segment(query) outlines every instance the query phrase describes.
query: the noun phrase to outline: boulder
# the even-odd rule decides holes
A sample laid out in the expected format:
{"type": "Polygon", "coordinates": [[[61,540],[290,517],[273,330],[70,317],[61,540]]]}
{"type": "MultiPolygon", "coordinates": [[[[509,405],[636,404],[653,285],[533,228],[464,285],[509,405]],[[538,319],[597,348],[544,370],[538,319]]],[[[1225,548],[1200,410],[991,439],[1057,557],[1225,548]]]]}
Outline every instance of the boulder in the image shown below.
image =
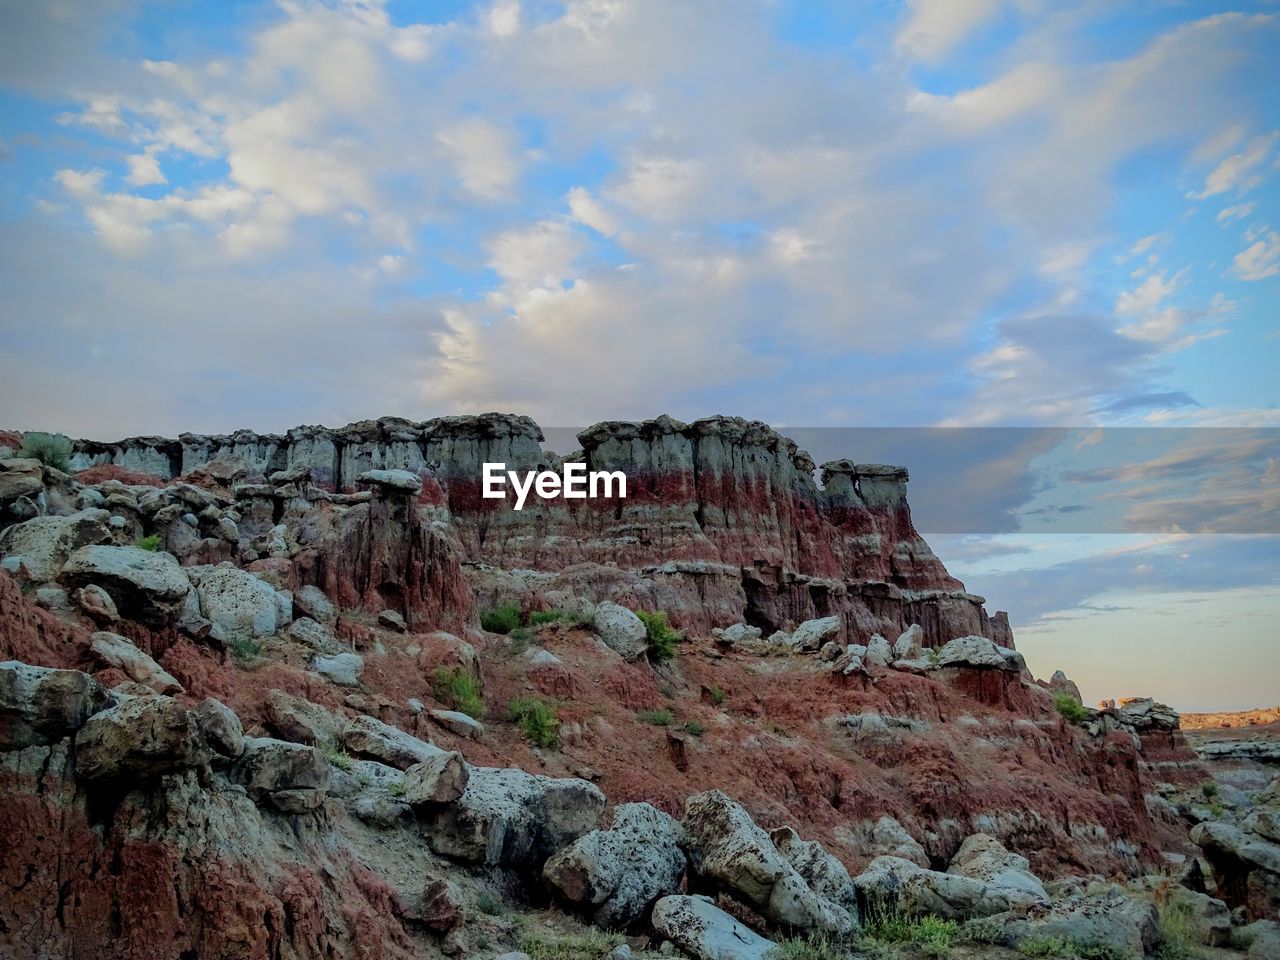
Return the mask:
{"type": "Polygon", "coordinates": [[[1218,894],[1232,909],[1243,907],[1250,919],[1262,919],[1280,914],[1280,845],[1269,841],[1264,837],[1227,822],[1213,821],[1198,824],[1191,829],[1190,839],[1200,847],[1214,874],[1218,894]]]}
{"type": "Polygon", "coordinates": [[[405,633],[407,630],[407,625],[405,619],[399,612],[388,609],[384,609],[378,614],[377,621],[380,626],[398,633],[405,633]]]}
{"type": "Polygon", "coordinates": [[[796,649],[806,651],[816,651],[828,640],[834,637],[841,631],[841,618],[834,616],[803,621],[790,635],[790,644],[796,649]]]}
{"type": "Polygon", "coordinates": [[[785,826],[770,831],[769,836],[775,847],[791,864],[815,893],[849,912],[853,917],[857,917],[857,894],[851,878],[843,863],[824,848],[818,841],[801,839],[793,828],[785,826]]]}
{"type": "Polygon", "coordinates": [[[877,633],[868,642],[864,659],[866,663],[886,668],[894,659],[893,651],[887,640],[877,633]]]}
{"type": "Polygon", "coordinates": [[[557,896],[587,913],[594,924],[610,929],[624,929],[643,921],[656,899],[677,892],[687,863],[681,848],[682,830],[674,819],[646,803],[629,803],[615,807],[611,828],[589,832],[549,859],[543,869],[543,878],[557,896]]]}
{"type": "Polygon", "coordinates": [[[132,680],[163,694],[183,692],[181,684],[151,657],[136,647],[131,640],[121,635],[104,631],[94,633],[91,638],[91,651],[101,662],[121,670],[132,680]]]}
{"type": "Polygon", "coordinates": [[[334,683],[343,686],[357,686],[364,668],[364,660],[360,655],[350,652],[344,652],[330,656],[316,656],[313,662],[313,668],[319,673],[334,683]]]}
{"type": "Polygon", "coordinates": [[[1240,944],[1247,945],[1247,960],[1274,960],[1280,956],[1280,922],[1273,920],[1259,920],[1239,928],[1236,935],[1240,944]]]}
{"type": "Polygon", "coordinates": [[[401,770],[406,770],[416,764],[433,759],[447,751],[369,716],[360,716],[351,721],[343,731],[342,740],[348,751],[355,755],[374,759],[401,770]]]}
{"type": "Polygon", "coordinates": [[[329,780],[330,766],[321,752],[310,746],[266,738],[245,738],[243,752],[233,768],[233,777],[244,786],[250,797],[256,801],[268,800],[279,809],[288,813],[304,813],[318,808],[324,801],[329,780]]]}
{"type": "Polygon", "coordinates": [[[209,746],[216,754],[233,759],[240,756],[244,748],[243,727],[237,715],[228,707],[220,701],[211,697],[202,701],[193,711],[201,734],[209,746]]]}
{"type": "Polygon", "coordinates": [[[289,637],[318,651],[329,651],[336,646],[336,641],[329,629],[310,617],[302,616],[289,625],[288,632],[289,637]]]}
{"type": "Polygon", "coordinates": [[[76,733],[90,717],[107,703],[108,695],[99,682],[87,674],[77,671],[35,666],[15,661],[0,662],[0,752],[53,744],[76,733]]]}
{"type": "Polygon", "coordinates": [[[596,606],[592,621],[595,630],[605,643],[626,660],[633,661],[645,655],[649,646],[647,629],[644,623],[633,611],[612,602],[603,602],[596,606]]]}
{"type": "Polygon", "coordinates": [[[466,912],[462,894],[456,885],[444,879],[435,879],[427,883],[417,904],[408,913],[409,917],[420,922],[429,929],[440,934],[446,934],[459,927],[465,922],[466,912]]]}
{"type": "Polygon", "coordinates": [[[119,620],[119,612],[114,602],[106,591],[95,584],[91,584],[78,590],[73,594],[73,598],[80,610],[100,625],[109,625],[119,620]]]}
{"type": "Polygon", "coordinates": [[[979,833],[967,837],[952,859],[947,871],[949,874],[973,878],[1009,890],[1011,905],[1036,902],[1047,903],[1050,899],[1041,881],[1032,873],[1028,859],[1010,851],[994,837],[979,833]]]}
{"type": "Polygon", "coordinates": [[[1067,677],[1063,670],[1058,669],[1054,672],[1049,682],[1049,688],[1056,694],[1066,694],[1079,703],[1083,704],[1083,698],[1077,685],[1067,677]]]}
{"type": "Polygon", "coordinates": [[[923,650],[923,642],[924,638],[923,631],[919,624],[913,623],[897,637],[893,644],[894,660],[912,659],[920,656],[923,650]]]}
{"type": "Polygon", "coordinates": [[[464,793],[469,777],[469,769],[460,753],[440,751],[434,756],[410,766],[404,771],[402,783],[402,797],[404,801],[416,807],[448,803],[458,800],[464,793]]]}
{"type": "Polygon", "coordinates": [[[337,612],[334,605],[320,588],[314,585],[309,584],[302,587],[294,593],[293,601],[296,614],[308,617],[322,625],[332,628],[337,620],[337,612]]]}
{"type": "Polygon", "coordinates": [[[88,509],[65,516],[38,516],[7,528],[0,533],[0,556],[21,556],[28,579],[39,584],[55,580],[73,552],[84,546],[114,543],[108,522],[111,514],[102,509],[88,509]]]}
{"type": "Polygon", "coordinates": [[[659,899],[652,910],[651,924],[658,933],[698,960],[765,960],[775,946],[773,942],[762,937],[716,906],[707,897],[674,895],[659,899]]]}
{"type": "Polygon", "coordinates": [[[264,706],[264,717],[268,728],[281,738],[288,741],[310,745],[336,745],[340,738],[343,721],[325,708],[299,697],[292,696],[278,689],[268,691],[264,706]]]}
{"type": "Polygon", "coordinates": [[[221,642],[270,636],[293,619],[291,599],[277,591],[262,578],[225,562],[202,575],[197,588],[201,614],[212,623],[211,635],[221,642]]]}
{"type": "Polygon", "coordinates": [[[1175,885],[1169,888],[1157,891],[1157,901],[1163,900],[1163,909],[1166,914],[1172,913],[1183,918],[1189,933],[1197,943],[1212,946],[1223,946],[1227,944],[1232,931],[1232,919],[1230,910],[1222,900],[1179,886],[1175,885]]]}
{"type": "Polygon", "coordinates": [[[480,739],[484,732],[484,727],[481,722],[462,712],[450,710],[431,710],[429,715],[433,721],[456,735],[470,739],[480,739]]]}
{"type": "Polygon", "coordinates": [[[1113,889],[1100,894],[1068,896],[1049,905],[1037,905],[991,916],[986,923],[995,933],[996,942],[1014,948],[1028,940],[1060,939],[1078,945],[1088,951],[1087,955],[1142,957],[1155,948],[1158,941],[1157,914],[1151,904],[1128,897],[1113,889]]]}
{"type": "Polygon", "coordinates": [[[814,892],[792,864],[775,848],[769,837],[752,819],[745,809],[717,789],[688,797],[682,823],[691,870],[703,880],[732,892],[773,922],[785,927],[836,934],[845,934],[856,926],[856,921],[848,911],[814,892]]]}
{"type": "Polygon", "coordinates": [[[1136,698],[1119,701],[1118,713],[1121,721],[1139,731],[1156,730],[1170,731],[1180,729],[1180,716],[1177,711],[1150,698],[1136,698]]]}
{"type": "Polygon", "coordinates": [[[605,804],[604,794],[590,782],[579,779],[559,779],[533,775],[517,769],[472,767],[462,797],[428,814],[428,836],[435,852],[465,862],[530,871],[539,871],[546,858],[586,833],[599,828],[605,804]]]}
{"type": "Polygon", "coordinates": [[[733,646],[740,643],[748,643],[759,641],[762,635],[760,628],[742,623],[738,623],[722,628],[713,628],[712,633],[713,637],[720,643],[726,646],[733,646]]]}
{"type": "Polygon", "coordinates": [[[194,715],[174,699],[164,696],[146,696],[128,699],[90,717],[76,735],[76,774],[83,779],[150,778],[203,765],[210,759],[194,715]]]}
{"type": "Polygon", "coordinates": [[[172,555],[131,546],[89,545],[73,552],[61,572],[61,579],[71,587],[81,587],[96,583],[107,592],[123,615],[156,626],[168,625],[177,618],[191,589],[190,583],[184,571],[172,555]]]}
{"type": "Polygon", "coordinates": [[[908,917],[932,915],[945,919],[960,920],[989,916],[1010,910],[1013,906],[1028,902],[1030,898],[1015,889],[995,886],[975,878],[929,870],[902,858],[883,856],[875,859],[853,880],[863,916],[899,913],[908,917]]]}
{"type": "Polygon", "coordinates": [[[37,496],[43,491],[45,467],[40,461],[33,458],[11,457],[0,460],[0,505],[14,501],[20,498],[37,496]]]}
{"type": "Polygon", "coordinates": [[[970,667],[1008,669],[1008,662],[992,641],[984,637],[971,635],[951,640],[939,650],[936,662],[937,667],[953,667],[957,666],[970,667]]]}

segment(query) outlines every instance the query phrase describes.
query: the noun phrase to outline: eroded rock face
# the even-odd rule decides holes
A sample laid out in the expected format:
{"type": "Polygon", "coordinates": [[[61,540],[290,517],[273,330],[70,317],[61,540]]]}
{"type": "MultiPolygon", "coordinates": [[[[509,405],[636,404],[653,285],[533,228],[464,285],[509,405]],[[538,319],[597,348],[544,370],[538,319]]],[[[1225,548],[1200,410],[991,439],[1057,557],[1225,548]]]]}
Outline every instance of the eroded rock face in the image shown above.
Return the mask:
{"type": "Polygon", "coordinates": [[[212,635],[222,642],[271,636],[292,619],[292,601],[259,577],[225,563],[200,576],[197,592],[202,615],[212,623],[212,635]]]}
{"type": "Polygon", "coordinates": [[[199,766],[208,762],[208,753],[194,716],[178,702],[168,697],[157,696],[132,698],[91,716],[76,735],[76,776],[89,780],[120,778],[150,778],[199,766]]]}
{"type": "Polygon", "coordinates": [[[162,626],[175,621],[191,589],[189,579],[172,555],[129,546],[89,545],[74,551],[62,569],[61,580],[69,586],[79,587],[95,584],[103,588],[112,598],[121,613],[148,624],[162,626]]]}
{"type": "Polygon", "coordinates": [[[137,648],[131,640],[118,634],[107,632],[96,632],[91,637],[91,650],[103,663],[120,669],[132,680],[163,694],[182,692],[181,684],[151,657],[137,648]]]}
{"type": "Polygon", "coordinates": [[[111,516],[106,510],[91,509],[64,516],[40,516],[6,528],[0,534],[0,557],[19,556],[28,578],[34,582],[41,583],[55,580],[73,552],[84,546],[112,544],[114,539],[107,522],[111,516]]]}
{"type": "Polygon", "coordinates": [[[596,924],[611,929],[627,928],[645,919],[651,906],[660,897],[677,892],[687,863],[681,848],[682,830],[675,820],[648,804],[632,803],[615,807],[611,828],[587,833],[548,860],[543,869],[543,878],[558,896],[588,913],[596,924]]]}
{"type": "Polygon", "coordinates": [[[251,797],[258,801],[267,800],[284,812],[297,814],[306,813],[318,808],[325,798],[330,768],[323,755],[315,747],[266,738],[245,738],[243,751],[234,768],[234,777],[244,786],[251,797]]]}
{"type": "Polygon", "coordinates": [[[775,945],[739,922],[704,897],[694,896],[669,896],[659,900],[654,907],[652,915],[653,926],[660,934],[699,960],[764,960],[775,945]]]}
{"type": "Polygon", "coordinates": [[[107,703],[107,693],[95,679],[78,671],[40,667],[14,661],[0,662],[0,750],[19,750],[31,746],[51,744],[76,733],[90,717],[107,703]]]}

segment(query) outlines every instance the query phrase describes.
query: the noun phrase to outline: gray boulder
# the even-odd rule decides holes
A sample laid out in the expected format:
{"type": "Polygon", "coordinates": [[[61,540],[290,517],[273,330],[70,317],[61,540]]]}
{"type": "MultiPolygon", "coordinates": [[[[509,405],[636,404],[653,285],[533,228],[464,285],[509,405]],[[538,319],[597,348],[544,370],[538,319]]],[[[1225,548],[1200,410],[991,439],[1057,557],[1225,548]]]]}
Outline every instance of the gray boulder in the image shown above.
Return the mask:
{"type": "Polygon", "coordinates": [[[450,710],[431,710],[429,715],[433,721],[456,735],[470,739],[480,739],[484,733],[484,727],[481,722],[462,712],[450,710]]]}
{"type": "Polygon", "coordinates": [[[900,634],[893,644],[894,660],[911,659],[921,656],[923,648],[923,641],[924,637],[922,628],[917,624],[913,623],[904,631],[900,634]]]}
{"type": "Polygon", "coordinates": [[[0,556],[21,556],[28,578],[38,584],[55,580],[73,552],[83,546],[114,543],[108,523],[111,514],[102,509],[89,509],[65,516],[39,516],[11,526],[0,532],[0,556]]]}
{"type": "Polygon", "coordinates": [[[842,862],[827,851],[818,841],[801,839],[793,828],[786,826],[770,831],[769,836],[775,847],[791,864],[815,893],[849,912],[852,917],[857,917],[857,894],[851,878],[842,862]]]}
{"type": "Polygon", "coordinates": [[[191,589],[189,580],[175,558],[169,554],[130,546],[90,545],[77,550],[70,556],[61,573],[61,580],[69,586],[78,587],[96,584],[106,590],[122,614],[155,626],[167,625],[177,618],[191,589]]]}
{"type": "Polygon", "coordinates": [[[499,865],[522,870],[539,870],[548,856],[560,850],[579,837],[600,827],[606,799],[599,789],[585,779],[559,779],[532,775],[516,769],[496,768],[471,768],[465,791],[457,801],[427,814],[429,842],[437,853],[465,862],[492,866],[499,865]]]}
{"type": "Polygon", "coordinates": [[[1009,663],[992,641],[984,637],[971,635],[951,640],[939,650],[936,662],[937,667],[957,666],[1008,669],[1009,663]]]}
{"type": "Polygon", "coordinates": [[[227,563],[219,565],[201,576],[197,589],[201,613],[212,625],[211,636],[222,642],[271,636],[292,620],[292,604],[289,598],[255,575],[227,563]]]}
{"type": "Polygon", "coordinates": [[[975,878],[929,870],[902,858],[883,856],[875,859],[853,880],[864,916],[887,913],[900,913],[909,917],[932,915],[945,919],[960,920],[989,916],[1009,910],[1015,905],[1027,902],[1028,898],[1019,891],[990,884],[975,878]]]}
{"type": "Polygon", "coordinates": [[[608,646],[628,661],[634,661],[645,655],[649,646],[647,629],[644,623],[633,611],[612,602],[603,602],[596,606],[592,621],[595,631],[608,646]]]}
{"type": "Polygon", "coordinates": [[[615,807],[611,828],[587,833],[549,859],[543,869],[543,877],[554,893],[587,913],[596,925],[611,929],[627,928],[643,920],[658,898],[678,891],[687,862],[680,846],[682,835],[679,823],[647,803],[630,803],[615,807]]]}
{"type": "Polygon", "coordinates": [[[973,878],[1008,891],[1011,905],[1022,903],[1047,903],[1050,899],[1041,881],[1032,873],[1028,859],[1008,850],[994,837],[982,833],[968,836],[954,856],[948,868],[948,874],[973,878]]]}
{"type": "Polygon", "coordinates": [[[790,644],[796,649],[806,651],[817,651],[825,641],[834,637],[839,633],[841,626],[840,618],[834,616],[803,621],[790,635],[790,644]]]}
{"type": "Polygon", "coordinates": [[[313,662],[313,668],[319,673],[334,683],[343,686],[357,686],[364,668],[364,660],[360,655],[350,652],[344,652],[330,656],[316,656],[313,662]]]}
{"type": "Polygon", "coordinates": [[[876,666],[887,667],[894,659],[893,649],[883,636],[876,634],[868,642],[864,658],[865,662],[876,666]]]}
{"type": "Polygon", "coordinates": [[[406,770],[416,764],[433,759],[447,751],[369,716],[360,716],[349,722],[342,734],[343,743],[353,755],[374,759],[400,770],[406,770]]]}
{"type": "Polygon", "coordinates": [[[653,926],[658,933],[698,960],[765,960],[775,944],[756,933],[716,906],[707,897],[674,895],[659,899],[653,908],[651,920],[653,926]]]}
{"type": "Polygon", "coordinates": [[[95,632],[91,638],[91,651],[101,662],[121,670],[132,680],[163,694],[183,692],[182,685],[150,656],[135,646],[132,641],[122,635],[108,632],[95,632]]]}
{"type": "Polygon", "coordinates": [[[109,625],[119,620],[119,612],[114,602],[106,591],[93,583],[74,592],[73,597],[79,609],[100,625],[109,625]]]}
{"type": "Polygon", "coordinates": [[[455,802],[463,795],[471,772],[460,753],[440,751],[434,756],[412,765],[405,770],[402,783],[404,801],[416,807],[455,802]]]}
{"type": "Polygon", "coordinates": [[[35,666],[15,661],[0,662],[0,752],[52,744],[72,735],[109,700],[107,693],[93,677],[78,671],[35,666]]]}
{"type": "Polygon", "coordinates": [[[374,469],[362,473],[356,478],[358,482],[377,486],[387,490],[407,494],[416,494],[422,490],[422,480],[418,475],[407,470],[399,469],[374,469]]]}
{"type": "Polygon", "coordinates": [[[1125,896],[1114,889],[1090,896],[1074,895],[1059,900],[1050,905],[1040,905],[991,916],[987,924],[997,932],[996,940],[1005,946],[1016,947],[1028,940],[1054,938],[1077,944],[1093,952],[1109,951],[1112,956],[1141,957],[1154,949],[1158,942],[1157,914],[1153,905],[1125,896]]]}
{"type": "Polygon", "coordinates": [[[319,587],[310,584],[300,588],[294,595],[294,608],[297,613],[310,618],[318,623],[332,628],[337,620],[337,612],[334,605],[319,587]]]}
{"type": "Polygon", "coordinates": [[[241,755],[244,748],[244,737],[242,724],[236,714],[228,707],[217,699],[210,697],[202,701],[193,711],[201,734],[205,741],[216,754],[233,759],[241,755]]]}
{"type": "Polygon", "coordinates": [[[203,765],[208,762],[209,754],[200,734],[195,716],[175,700],[162,696],[144,696],[127,700],[91,716],[76,735],[76,775],[88,781],[121,777],[150,778],[203,765]]]}
{"type": "Polygon", "coordinates": [[[268,692],[264,706],[264,718],[269,729],[284,740],[310,745],[336,745],[339,741],[343,723],[342,718],[336,717],[323,707],[302,698],[290,695],[276,688],[268,692]]]}
{"type": "Polygon", "coordinates": [[[243,752],[233,769],[233,778],[243,785],[251,798],[258,802],[269,801],[283,812],[299,814],[315,810],[323,803],[329,781],[330,767],[324,756],[315,747],[266,738],[245,738],[243,752]]]}

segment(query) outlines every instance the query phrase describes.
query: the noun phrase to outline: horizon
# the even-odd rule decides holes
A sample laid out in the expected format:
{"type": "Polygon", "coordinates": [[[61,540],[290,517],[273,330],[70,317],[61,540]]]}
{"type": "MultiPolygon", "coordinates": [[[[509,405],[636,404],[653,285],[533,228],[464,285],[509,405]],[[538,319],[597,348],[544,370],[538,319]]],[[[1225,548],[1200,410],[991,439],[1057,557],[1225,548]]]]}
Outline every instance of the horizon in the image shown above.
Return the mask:
{"type": "Polygon", "coordinates": [[[114,439],[356,422],[388,412],[515,410],[549,424],[629,418],[637,410],[726,410],[791,431],[922,430],[1034,429],[938,450],[911,475],[930,544],[965,587],[1014,614],[1015,637],[1038,677],[1062,668],[1094,700],[1147,695],[1193,713],[1273,706],[1280,669],[1280,391],[1280,99],[1280,12],[1270,3],[1080,5],[993,1],[963,7],[923,0],[852,11],[833,3],[450,2],[422,11],[404,2],[161,3],[119,0],[98,6],[6,3],[0,49],[0,277],[6,289],[0,332],[0,417],[8,427],[114,439]],[[1077,463],[1116,429],[1163,430],[1178,450],[1123,451],[1145,470],[1123,473],[1124,459],[1077,463]],[[1251,430],[1249,448],[1224,456],[1230,429],[1251,430]],[[941,511],[967,508],[970,527],[941,511]]]}

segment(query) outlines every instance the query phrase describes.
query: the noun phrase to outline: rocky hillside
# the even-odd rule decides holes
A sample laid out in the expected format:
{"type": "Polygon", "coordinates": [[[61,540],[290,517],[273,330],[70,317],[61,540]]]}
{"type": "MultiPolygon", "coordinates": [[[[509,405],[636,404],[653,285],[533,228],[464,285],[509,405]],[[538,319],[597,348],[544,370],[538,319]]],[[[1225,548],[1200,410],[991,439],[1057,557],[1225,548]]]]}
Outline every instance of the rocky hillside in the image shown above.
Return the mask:
{"type": "Polygon", "coordinates": [[[837,461],[820,467],[765,425],[734,419],[601,424],[583,431],[573,460],[629,474],[626,501],[544,501],[518,512],[479,495],[480,463],[557,467],[528,418],[492,415],[413,423],[389,418],[340,429],[64,445],[0,435],[0,956],[23,957],[490,957],[521,950],[540,960],[659,950],[718,960],[811,949],[855,953],[904,939],[982,957],[1044,944],[1124,955],[1230,945],[1270,957],[1280,881],[1272,760],[1240,787],[1217,782],[1180,732],[1178,714],[1149,699],[1089,710],[1067,677],[1032,678],[1003,618],[951,577],[911,525],[906,469],[837,461]]]}

